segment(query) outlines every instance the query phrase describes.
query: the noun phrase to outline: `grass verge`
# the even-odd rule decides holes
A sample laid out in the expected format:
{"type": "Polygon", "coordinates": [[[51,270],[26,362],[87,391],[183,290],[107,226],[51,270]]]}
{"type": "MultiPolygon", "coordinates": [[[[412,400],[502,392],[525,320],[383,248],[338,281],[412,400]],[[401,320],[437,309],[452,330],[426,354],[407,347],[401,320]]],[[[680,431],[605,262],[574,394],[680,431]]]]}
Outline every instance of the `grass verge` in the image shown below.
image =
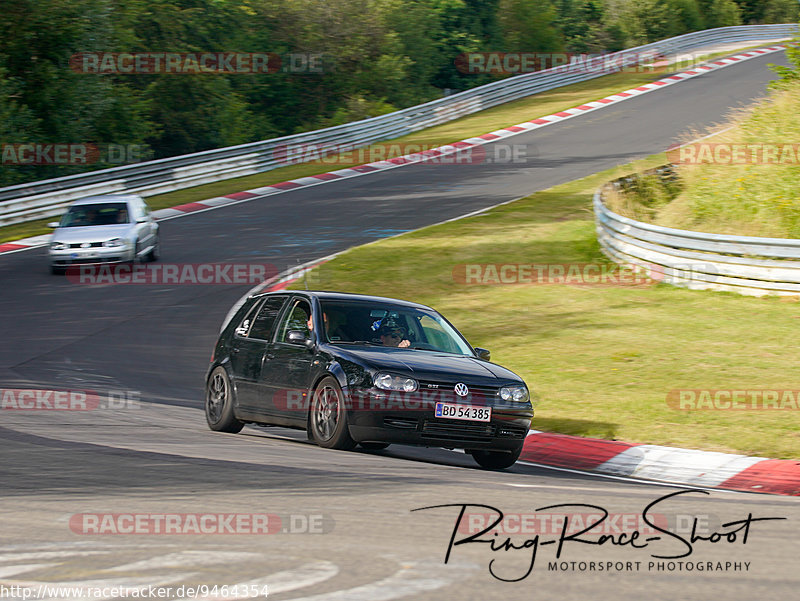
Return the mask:
{"type": "Polygon", "coordinates": [[[596,242],[591,204],[592,193],[602,182],[664,163],[664,154],[555,187],[466,219],[434,226],[353,249],[312,272],[308,280],[313,287],[398,297],[430,304],[445,314],[474,345],[492,349],[493,360],[518,372],[539,397],[533,428],[567,434],[781,458],[800,458],[799,411],[735,411],[713,410],[678,411],[667,406],[668,391],[679,389],[800,389],[794,370],[794,355],[788,351],[800,318],[797,299],[744,297],[730,293],[685,290],[661,284],[600,286],[574,286],[559,284],[463,285],[453,275],[463,264],[566,264],[606,263],[596,242]]]}
{"type": "Polygon", "coordinates": [[[722,132],[669,154],[671,160],[697,162],[677,166],[682,185],[678,195],[665,194],[659,186],[651,186],[635,198],[630,195],[611,197],[610,208],[627,216],[667,227],[724,234],[786,238],[800,238],[800,111],[800,85],[774,94],[749,109],[736,115],[722,132]]]}

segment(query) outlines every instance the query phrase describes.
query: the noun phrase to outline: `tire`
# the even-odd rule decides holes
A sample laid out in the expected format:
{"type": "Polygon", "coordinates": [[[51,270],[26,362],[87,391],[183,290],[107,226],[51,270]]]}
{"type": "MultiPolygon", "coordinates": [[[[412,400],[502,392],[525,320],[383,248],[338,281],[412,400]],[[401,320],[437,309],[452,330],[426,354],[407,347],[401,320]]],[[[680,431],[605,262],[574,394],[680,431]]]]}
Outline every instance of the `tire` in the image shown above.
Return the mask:
{"type": "Polygon", "coordinates": [[[157,261],[160,257],[160,240],[158,235],[156,235],[155,240],[153,246],[146,256],[146,262],[153,262],[157,261]]]}
{"type": "Polygon", "coordinates": [[[320,447],[341,450],[352,450],[356,445],[355,441],[350,436],[347,423],[347,413],[341,388],[335,378],[328,376],[319,383],[314,391],[309,416],[309,429],[314,440],[320,447]]]}
{"type": "Polygon", "coordinates": [[[474,459],[482,468],[490,470],[499,470],[511,467],[518,459],[521,453],[522,444],[517,449],[511,452],[497,451],[474,450],[470,452],[474,459]]]}
{"type": "Polygon", "coordinates": [[[206,387],[205,412],[207,422],[211,430],[230,433],[239,433],[245,424],[235,417],[233,410],[234,395],[230,380],[225,369],[219,366],[212,371],[208,379],[206,387]]]}
{"type": "Polygon", "coordinates": [[[359,446],[366,450],[382,450],[387,448],[391,445],[389,443],[369,442],[359,442],[359,446]]]}

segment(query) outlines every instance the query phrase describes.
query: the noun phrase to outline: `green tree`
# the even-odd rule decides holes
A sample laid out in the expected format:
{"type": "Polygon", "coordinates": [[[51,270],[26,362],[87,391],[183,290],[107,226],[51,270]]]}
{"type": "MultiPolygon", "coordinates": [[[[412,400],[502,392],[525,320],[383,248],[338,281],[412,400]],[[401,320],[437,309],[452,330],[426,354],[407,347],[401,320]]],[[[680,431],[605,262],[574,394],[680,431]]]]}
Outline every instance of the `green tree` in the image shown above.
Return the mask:
{"type": "Polygon", "coordinates": [[[741,24],[741,10],[734,0],[699,0],[700,9],[705,16],[706,24],[707,28],[712,28],[737,25],[741,24]]]}
{"type": "Polygon", "coordinates": [[[767,0],[765,3],[763,21],[765,23],[796,23],[800,17],[799,4],[794,0],[767,0]]]}
{"type": "Polygon", "coordinates": [[[563,39],[555,26],[557,16],[554,6],[547,0],[540,1],[534,0],[500,0],[498,8],[498,21],[506,50],[512,52],[560,52],[564,49],[563,39]]]}

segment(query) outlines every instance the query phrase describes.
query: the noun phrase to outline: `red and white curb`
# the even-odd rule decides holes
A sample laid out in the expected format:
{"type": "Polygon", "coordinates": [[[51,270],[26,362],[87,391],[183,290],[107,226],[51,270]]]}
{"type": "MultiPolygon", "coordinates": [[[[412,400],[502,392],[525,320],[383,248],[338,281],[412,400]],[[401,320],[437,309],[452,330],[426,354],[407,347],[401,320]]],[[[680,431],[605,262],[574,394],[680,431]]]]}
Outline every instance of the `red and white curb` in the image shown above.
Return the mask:
{"type": "Polygon", "coordinates": [[[532,430],[525,441],[520,461],[547,466],[615,476],[657,481],[697,487],[800,496],[800,461],[780,460],[645,444],[637,444],[548,433],[532,430]]]}
{"type": "MultiPolygon", "coordinates": [[[[154,211],[153,215],[159,220],[171,219],[200,211],[205,211],[302,188],[360,176],[440,158],[556,123],[633,98],[706,73],[763,55],[781,51],[787,48],[787,44],[778,44],[768,47],[756,49],[718,60],[712,61],[654,82],[623,91],[601,99],[475,137],[421,152],[364,164],[358,166],[281,182],[271,185],[154,211]]],[[[48,244],[50,234],[0,244],[0,254],[19,251],[48,244]]]]}

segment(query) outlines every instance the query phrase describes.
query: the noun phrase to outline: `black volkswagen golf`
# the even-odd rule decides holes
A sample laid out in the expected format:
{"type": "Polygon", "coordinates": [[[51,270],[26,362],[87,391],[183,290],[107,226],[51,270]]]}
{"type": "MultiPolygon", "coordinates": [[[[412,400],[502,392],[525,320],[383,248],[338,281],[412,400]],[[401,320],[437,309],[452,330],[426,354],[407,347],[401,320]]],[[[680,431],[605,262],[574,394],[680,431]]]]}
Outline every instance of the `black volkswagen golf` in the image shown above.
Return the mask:
{"type": "Polygon", "coordinates": [[[509,370],[490,362],[488,350],[472,347],[444,317],[427,306],[395,299],[333,292],[279,291],[251,296],[229,316],[216,343],[206,379],[205,415],[211,430],[236,433],[247,423],[306,429],[310,438],[324,448],[348,450],[360,445],[367,449],[383,449],[393,443],[465,449],[484,469],[503,469],[516,463],[533,415],[528,389],[521,378],[509,370]]]}

